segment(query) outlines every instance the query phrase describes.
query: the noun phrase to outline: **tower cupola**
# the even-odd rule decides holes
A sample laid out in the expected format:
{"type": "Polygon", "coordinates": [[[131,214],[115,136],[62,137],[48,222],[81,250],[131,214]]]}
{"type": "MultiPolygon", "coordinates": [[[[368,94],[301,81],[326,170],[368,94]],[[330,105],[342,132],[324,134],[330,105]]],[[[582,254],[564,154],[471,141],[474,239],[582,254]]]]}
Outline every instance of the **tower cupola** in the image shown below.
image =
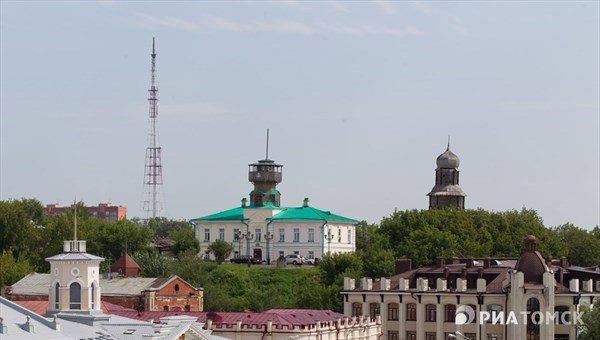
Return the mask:
{"type": "Polygon", "coordinates": [[[458,156],[451,151],[449,141],[447,148],[436,160],[436,175],[435,184],[431,191],[426,195],[429,196],[429,208],[432,209],[450,207],[464,208],[464,204],[466,195],[459,186],[459,172],[458,168],[460,164],[460,160],[458,156]]]}

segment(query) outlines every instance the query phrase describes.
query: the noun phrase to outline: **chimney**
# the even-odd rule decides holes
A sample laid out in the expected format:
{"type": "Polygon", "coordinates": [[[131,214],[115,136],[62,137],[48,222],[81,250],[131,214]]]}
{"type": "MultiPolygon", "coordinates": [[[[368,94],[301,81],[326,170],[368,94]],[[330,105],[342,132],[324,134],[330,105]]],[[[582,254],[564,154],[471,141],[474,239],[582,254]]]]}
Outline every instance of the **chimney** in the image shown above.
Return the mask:
{"type": "Polygon", "coordinates": [[[565,268],[565,269],[569,267],[568,261],[566,257],[561,257],[560,260],[560,267],[565,268]]]}
{"type": "Polygon", "coordinates": [[[559,278],[559,283],[562,285],[564,282],[564,269],[561,267],[560,266],[558,270],[559,278]]]}
{"type": "Polygon", "coordinates": [[[466,259],[466,267],[468,268],[472,268],[474,264],[474,261],[472,257],[466,259]]]}
{"type": "Polygon", "coordinates": [[[442,268],[445,264],[445,259],[441,257],[437,257],[439,258],[436,258],[436,268],[442,268]]]}
{"type": "Polygon", "coordinates": [[[247,205],[247,200],[246,198],[242,198],[241,201],[241,207],[246,207],[247,205]]]}
{"type": "Polygon", "coordinates": [[[305,199],[304,197],[303,203],[303,207],[308,207],[309,205],[309,199],[307,196],[305,199]]]}
{"type": "Polygon", "coordinates": [[[407,272],[411,270],[412,270],[412,260],[410,259],[398,259],[397,261],[396,259],[395,274],[399,274],[407,272]]]}
{"type": "Polygon", "coordinates": [[[491,260],[488,256],[488,258],[484,258],[483,261],[483,267],[486,268],[490,268],[491,264],[491,260]]]}
{"type": "Polygon", "coordinates": [[[443,278],[447,280],[449,276],[449,269],[448,267],[444,267],[443,272],[443,278]]]}

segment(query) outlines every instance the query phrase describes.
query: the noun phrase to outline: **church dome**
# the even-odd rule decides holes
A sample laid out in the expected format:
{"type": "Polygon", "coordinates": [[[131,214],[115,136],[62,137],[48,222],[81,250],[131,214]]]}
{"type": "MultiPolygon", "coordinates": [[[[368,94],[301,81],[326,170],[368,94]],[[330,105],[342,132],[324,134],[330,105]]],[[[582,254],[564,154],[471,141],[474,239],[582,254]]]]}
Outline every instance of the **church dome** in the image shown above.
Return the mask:
{"type": "Polygon", "coordinates": [[[460,164],[460,160],[457,155],[450,151],[449,145],[447,149],[445,152],[438,156],[436,160],[437,168],[458,168],[460,164]]]}

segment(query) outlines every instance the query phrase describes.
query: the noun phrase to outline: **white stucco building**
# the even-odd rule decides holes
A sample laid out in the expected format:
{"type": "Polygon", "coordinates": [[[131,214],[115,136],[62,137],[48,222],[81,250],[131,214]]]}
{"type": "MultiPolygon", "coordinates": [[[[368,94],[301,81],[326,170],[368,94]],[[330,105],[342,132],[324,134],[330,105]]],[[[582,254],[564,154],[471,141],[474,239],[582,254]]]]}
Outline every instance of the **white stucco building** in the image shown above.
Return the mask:
{"type": "MultiPolygon", "coordinates": [[[[285,207],[280,205],[280,192],[275,188],[282,179],[281,165],[268,158],[249,165],[249,179],[254,185],[254,189],[250,194],[250,204],[244,197],[240,206],[220,212],[190,220],[196,227],[196,234],[203,250],[217,239],[234,244],[233,257],[250,256],[261,261],[271,262],[283,255],[298,254],[310,259],[321,259],[326,253],[351,252],[355,251],[355,227],[359,221],[309,206],[309,199],[305,198],[301,205],[296,207],[285,207]]],[[[206,258],[211,254],[205,253],[206,258]]]]}

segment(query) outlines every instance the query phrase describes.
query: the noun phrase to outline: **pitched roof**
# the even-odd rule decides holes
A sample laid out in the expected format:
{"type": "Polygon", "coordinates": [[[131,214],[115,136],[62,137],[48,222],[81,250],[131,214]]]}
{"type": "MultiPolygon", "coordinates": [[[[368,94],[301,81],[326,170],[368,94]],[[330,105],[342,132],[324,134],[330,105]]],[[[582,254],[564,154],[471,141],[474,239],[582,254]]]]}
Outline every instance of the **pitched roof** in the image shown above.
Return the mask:
{"type": "MultiPolygon", "coordinates": [[[[109,279],[100,278],[99,285],[101,288],[102,295],[109,296],[120,296],[139,295],[145,290],[156,290],[162,288],[167,283],[179,277],[175,275],[169,278],[156,278],[134,277],[121,277],[109,279]]],[[[50,274],[38,273],[33,272],[26,276],[11,286],[11,295],[48,295],[51,279],[50,274]]]]}
{"type": "Polygon", "coordinates": [[[192,222],[205,221],[240,221],[244,218],[243,209],[242,207],[238,207],[220,212],[214,214],[196,218],[191,220],[192,222]]]}
{"type": "Polygon", "coordinates": [[[112,269],[113,268],[140,268],[133,258],[130,257],[128,253],[124,253],[124,255],[119,258],[119,259],[115,261],[111,267],[111,271],[112,269]]]}
{"type": "Polygon", "coordinates": [[[316,221],[350,223],[358,223],[358,221],[344,216],[334,214],[329,211],[325,211],[308,206],[296,207],[276,207],[268,202],[262,207],[257,207],[253,206],[245,207],[239,207],[227,210],[214,214],[202,217],[199,217],[191,220],[192,222],[209,221],[240,221],[244,219],[244,209],[280,209],[281,211],[268,220],[277,221],[316,221]]]}
{"type": "Polygon", "coordinates": [[[328,211],[320,210],[309,206],[303,207],[287,208],[274,216],[269,220],[276,221],[289,221],[293,220],[298,221],[307,221],[305,220],[314,221],[334,222],[353,223],[358,223],[358,221],[356,220],[339,215],[334,214],[328,211]]]}

